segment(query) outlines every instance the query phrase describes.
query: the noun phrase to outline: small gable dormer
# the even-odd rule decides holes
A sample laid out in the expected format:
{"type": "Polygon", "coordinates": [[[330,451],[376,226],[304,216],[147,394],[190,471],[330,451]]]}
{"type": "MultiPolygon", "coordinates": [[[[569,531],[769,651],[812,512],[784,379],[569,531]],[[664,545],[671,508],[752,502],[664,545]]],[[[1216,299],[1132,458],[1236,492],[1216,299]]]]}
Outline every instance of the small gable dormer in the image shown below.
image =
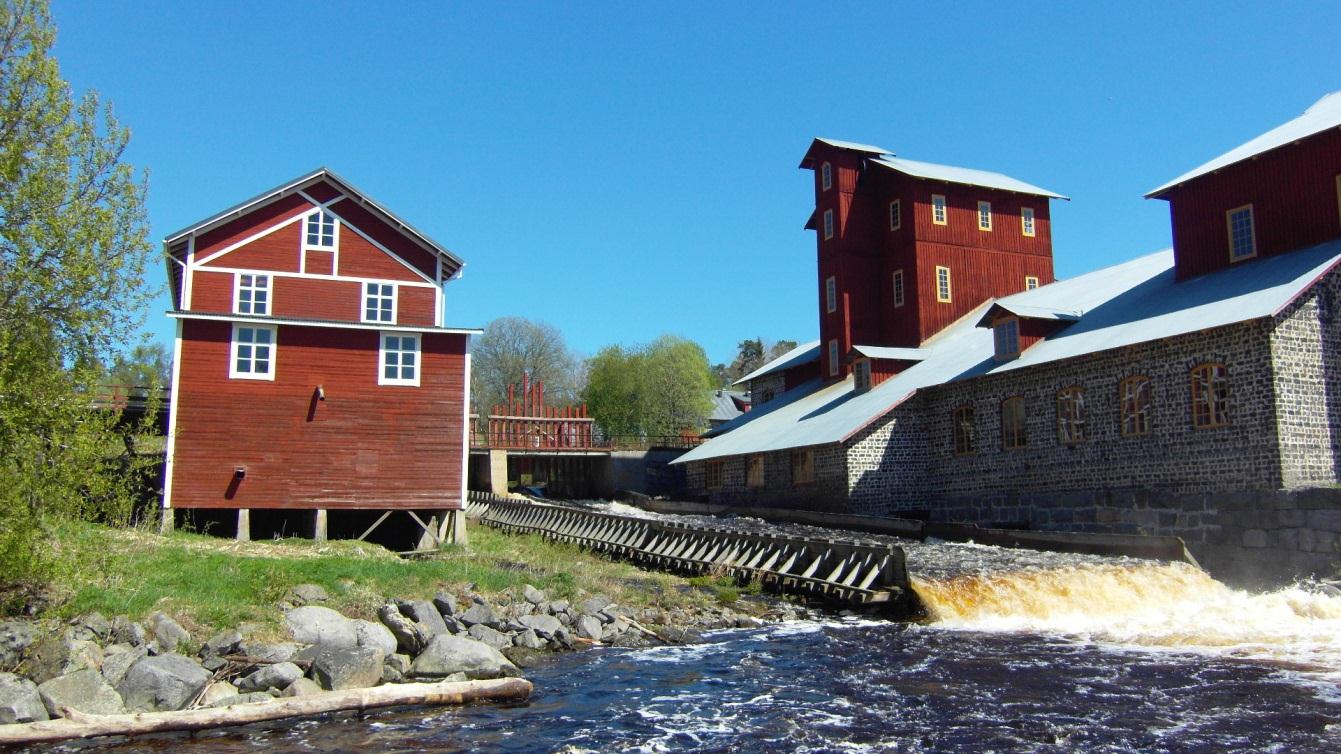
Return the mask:
{"type": "Polygon", "coordinates": [[[1299,116],[1150,191],[1145,197],[1169,201],[1177,280],[1183,280],[1253,260],[1307,248],[1341,236],[1341,91],[1323,97],[1299,116]]]}
{"type": "Polygon", "coordinates": [[[998,301],[992,304],[979,320],[976,326],[992,328],[994,347],[994,358],[998,363],[1013,360],[1031,346],[1057,332],[1080,318],[1080,312],[1055,308],[998,301]]]}
{"type": "Polygon", "coordinates": [[[861,393],[868,391],[925,359],[927,353],[921,349],[857,345],[848,355],[854,377],[854,392],[861,393]]]}

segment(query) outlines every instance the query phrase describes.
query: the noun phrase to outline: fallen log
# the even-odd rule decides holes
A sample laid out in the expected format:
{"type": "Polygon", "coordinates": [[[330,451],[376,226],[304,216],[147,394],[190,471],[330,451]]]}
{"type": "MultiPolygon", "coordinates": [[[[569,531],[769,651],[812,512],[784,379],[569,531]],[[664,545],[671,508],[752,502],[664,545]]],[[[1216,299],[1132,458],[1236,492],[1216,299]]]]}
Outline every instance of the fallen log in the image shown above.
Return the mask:
{"type": "Polygon", "coordinates": [[[0,725],[0,746],[45,743],[80,738],[115,735],[132,735],[176,731],[194,731],[334,712],[396,706],[461,704],[474,701],[520,700],[528,697],[533,688],[530,682],[520,677],[492,680],[456,682],[388,684],[371,688],[329,692],[302,697],[213,708],[168,712],[151,712],[115,715],[93,715],[64,709],[65,718],[31,723],[0,725]]]}

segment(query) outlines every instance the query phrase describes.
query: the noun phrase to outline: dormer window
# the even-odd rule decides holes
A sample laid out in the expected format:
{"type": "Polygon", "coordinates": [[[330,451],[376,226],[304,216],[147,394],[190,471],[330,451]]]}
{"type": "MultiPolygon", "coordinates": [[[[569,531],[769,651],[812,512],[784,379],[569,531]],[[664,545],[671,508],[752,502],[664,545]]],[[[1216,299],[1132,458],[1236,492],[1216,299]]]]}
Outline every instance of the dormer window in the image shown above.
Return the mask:
{"type": "Polygon", "coordinates": [[[834,232],[834,228],[833,213],[832,208],[824,211],[823,220],[823,225],[824,239],[828,240],[833,238],[834,232]]]}
{"type": "Polygon", "coordinates": [[[982,201],[977,202],[978,210],[978,226],[981,231],[992,231],[992,215],[990,202],[982,201]]]}
{"type": "Polygon", "coordinates": [[[890,231],[898,231],[901,227],[901,207],[900,200],[895,199],[889,205],[889,209],[890,231]]]}
{"type": "Polygon", "coordinates": [[[1008,317],[997,320],[993,325],[993,332],[995,348],[995,356],[998,361],[1004,361],[1014,358],[1020,353],[1019,334],[1019,320],[1014,317],[1008,317]]]}
{"type": "Polygon", "coordinates": [[[334,215],[322,210],[307,216],[305,220],[306,225],[305,230],[306,248],[334,249],[336,245],[336,224],[334,215]]]}
{"type": "Polygon", "coordinates": [[[1032,237],[1036,236],[1034,210],[1028,206],[1021,209],[1021,216],[1022,234],[1027,237],[1032,237]]]}
{"type": "Polygon", "coordinates": [[[1235,262],[1256,256],[1255,235],[1253,208],[1251,204],[1228,210],[1226,216],[1230,250],[1230,261],[1235,262]]]}
{"type": "Polygon", "coordinates": [[[939,225],[947,225],[947,219],[946,196],[933,193],[932,198],[932,219],[934,224],[939,225]]]}
{"type": "Polygon", "coordinates": [[[826,162],[821,165],[821,178],[822,190],[826,191],[831,189],[832,185],[832,168],[830,163],[826,162]]]}
{"type": "Polygon", "coordinates": [[[864,358],[855,361],[853,365],[854,391],[858,393],[862,393],[870,390],[872,386],[872,372],[870,359],[864,358]]]}

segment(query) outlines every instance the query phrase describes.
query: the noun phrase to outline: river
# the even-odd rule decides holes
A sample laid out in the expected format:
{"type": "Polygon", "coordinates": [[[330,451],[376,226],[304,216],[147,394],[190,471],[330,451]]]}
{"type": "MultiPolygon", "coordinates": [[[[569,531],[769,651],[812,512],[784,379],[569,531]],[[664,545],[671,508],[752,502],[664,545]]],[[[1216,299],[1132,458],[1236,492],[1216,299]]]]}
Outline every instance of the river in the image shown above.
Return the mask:
{"type": "MultiPolygon", "coordinates": [[[[537,688],[526,704],[385,712],[358,719],[348,715],[198,735],[193,741],[181,735],[97,743],[98,751],[219,753],[228,752],[717,752],[1170,752],[1341,752],[1341,597],[1302,587],[1255,595],[1230,589],[1188,566],[1082,562],[1058,567],[919,580],[916,587],[933,614],[922,624],[905,624],[850,618],[710,633],[701,645],[644,649],[600,648],[556,657],[526,672],[537,688]]],[[[72,743],[52,750],[89,751],[94,745],[72,743]]]]}

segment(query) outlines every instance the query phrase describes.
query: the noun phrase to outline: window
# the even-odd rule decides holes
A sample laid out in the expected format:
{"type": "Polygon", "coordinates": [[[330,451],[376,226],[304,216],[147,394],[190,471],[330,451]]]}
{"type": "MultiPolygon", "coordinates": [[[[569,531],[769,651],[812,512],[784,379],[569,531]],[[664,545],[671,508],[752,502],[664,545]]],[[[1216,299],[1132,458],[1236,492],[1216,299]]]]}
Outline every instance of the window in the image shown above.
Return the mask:
{"type": "Polygon", "coordinates": [[[1207,363],[1196,366],[1191,372],[1191,394],[1193,427],[1198,428],[1213,428],[1229,424],[1228,412],[1229,386],[1227,368],[1221,363],[1207,363]]]}
{"type": "Polygon", "coordinates": [[[954,450],[957,455],[965,455],[975,453],[974,412],[972,407],[965,405],[955,409],[953,413],[953,434],[954,450]]]}
{"type": "Polygon", "coordinates": [[[1058,439],[1060,444],[1072,445],[1084,442],[1086,438],[1084,392],[1080,387],[1072,386],[1059,391],[1057,395],[1057,417],[1058,439]]]}
{"type": "Polygon", "coordinates": [[[259,326],[234,324],[231,346],[229,378],[241,379],[274,380],[275,366],[276,328],[272,326],[259,326]]]}
{"type": "Polygon", "coordinates": [[[269,305],[270,300],[271,276],[242,273],[236,275],[234,311],[240,314],[267,315],[271,313],[269,305]]]}
{"type": "Polygon", "coordinates": [[[893,272],[893,303],[894,307],[900,307],[904,306],[905,302],[904,274],[902,269],[898,269],[893,272]]]}
{"type": "Polygon", "coordinates": [[[308,215],[305,219],[305,238],[307,247],[333,249],[336,245],[336,224],[334,216],[323,210],[308,215]]]}
{"type": "Polygon", "coordinates": [[[365,284],[365,299],[363,313],[363,322],[395,322],[396,285],[390,284],[376,283],[370,282],[365,284]]]}
{"type": "Polygon", "coordinates": [[[753,455],[746,458],[746,479],[747,487],[754,488],[764,487],[764,455],[753,455]]]}
{"type": "Polygon", "coordinates": [[[813,482],[814,477],[813,460],[813,451],[810,447],[791,450],[791,475],[793,484],[805,484],[813,482]]]}
{"type": "Polygon", "coordinates": [[[416,386],[420,385],[419,374],[419,335],[404,334],[382,333],[379,362],[380,366],[378,385],[401,385],[416,386]]]}
{"type": "Polygon", "coordinates": [[[1015,396],[1005,400],[1001,405],[1001,419],[1003,448],[1008,450],[1023,448],[1027,445],[1027,438],[1025,416],[1025,404],[1023,396],[1015,396]]]}
{"type": "Polygon", "coordinates": [[[853,366],[854,384],[854,392],[864,392],[869,390],[872,386],[872,373],[870,360],[865,358],[855,361],[853,366]]]}
{"type": "Polygon", "coordinates": [[[1004,360],[1015,357],[1020,353],[1019,334],[1019,321],[1016,317],[1001,318],[993,323],[994,346],[995,355],[998,360],[1004,360]]]}
{"type": "Polygon", "coordinates": [[[1119,386],[1121,418],[1121,434],[1125,437],[1134,437],[1148,435],[1150,431],[1150,382],[1145,376],[1133,376],[1122,381],[1119,386]]]}
{"type": "Polygon", "coordinates": [[[1341,174],[1336,175],[1336,190],[1338,209],[1338,217],[1341,221],[1341,174]]]}
{"type": "Polygon", "coordinates": [[[947,220],[946,199],[944,195],[932,194],[932,201],[933,223],[937,225],[947,225],[947,220]]]}
{"type": "Polygon", "coordinates": [[[708,461],[705,465],[705,487],[708,489],[720,489],[723,485],[723,463],[720,461],[708,461]]]}
{"type": "Polygon", "coordinates": [[[1039,278],[1035,276],[1025,276],[1025,290],[1033,290],[1039,288],[1039,278]]]}
{"type": "Polygon", "coordinates": [[[1226,217],[1230,249],[1230,262],[1238,261],[1256,256],[1254,221],[1252,204],[1244,206],[1227,211],[1226,217]]]}
{"type": "Polygon", "coordinates": [[[835,339],[829,341],[828,345],[829,365],[829,376],[836,376],[839,370],[838,357],[838,341],[835,339]]]}
{"type": "Polygon", "coordinates": [[[1036,236],[1034,210],[1029,207],[1022,207],[1021,213],[1022,234],[1027,237],[1032,237],[1036,236]]]}
{"type": "Polygon", "coordinates": [[[828,276],[825,282],[826,310],[829,314],[835,312],[837,308],[836,281],[835,276],[828,276]]]}
{"type": "Polygon", "coordinates": [[[978,210],[978,226],[981,231],[992,231],[992,219],[991,206],[990,202],[982,201],[977,202],[978,210]]]}
{"type": "Polygon", "coordinates": [[[901,207],[900,200],[895,200],[889,203],[889,218],[891,231],[898,231],[901,227],[901,207]]]}
{"type": "Polygon", "coordinates": [[[832,188],[832,170],[830,162],[824,162],[821,167],[821,173],[822,189],[826,191],[832,188]]]}
{"type": "Polygon", "coordinates": [[[832,208],[824,211],[823,220],[824,240],[832,239],[834,234],[833,213],[832,208]]]}
{"type": "Polygon", "coordinates": [[[949,268],[942,266],[936,266],[935,269],[937,289],[937,302],[948,303],[952,301],[951,277],[949,268]]]}

